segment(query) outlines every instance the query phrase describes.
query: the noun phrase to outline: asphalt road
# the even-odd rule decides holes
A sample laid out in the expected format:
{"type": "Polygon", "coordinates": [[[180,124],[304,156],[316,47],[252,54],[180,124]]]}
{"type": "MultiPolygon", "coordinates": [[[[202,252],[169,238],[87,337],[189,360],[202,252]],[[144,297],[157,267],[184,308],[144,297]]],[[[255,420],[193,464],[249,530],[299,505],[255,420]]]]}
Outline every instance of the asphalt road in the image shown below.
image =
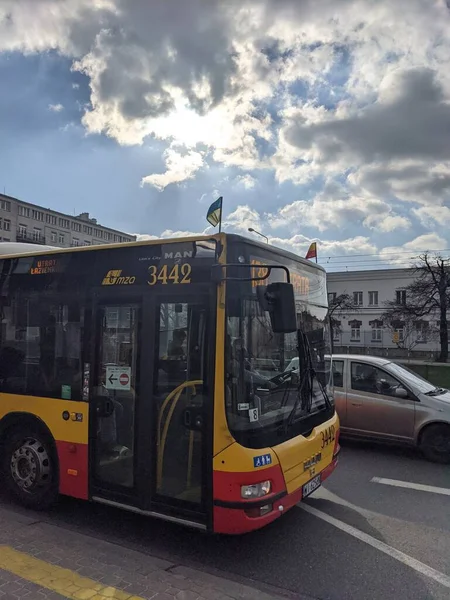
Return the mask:
{"type": "Polygon", "coordinates": [[[450,476],[450,467],[428,463],[414,452],[346,442],[343,448],[339,467],[326,484],[305,502],[305,507],[296,507],[266,529],[241,537],[210,537],[181,527],[102,506],[65,499],[50,513],[38,515],[40,519],[93,536],[98,536],[123,546],[217,574],[293,597],[338,600],[385,600],[393,598],[413,600],[446,599],[450,597],[450,476]],[[371,480],[377,478],[430,486],[427,490],[401,487],[371,480]]]}

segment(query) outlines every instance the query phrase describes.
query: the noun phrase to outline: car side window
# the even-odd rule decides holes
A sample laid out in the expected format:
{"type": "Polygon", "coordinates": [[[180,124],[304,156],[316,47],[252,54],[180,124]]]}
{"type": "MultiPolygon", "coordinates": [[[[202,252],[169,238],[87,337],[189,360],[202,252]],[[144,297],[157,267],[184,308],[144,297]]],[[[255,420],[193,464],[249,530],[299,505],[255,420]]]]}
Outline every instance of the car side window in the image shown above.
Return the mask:
{"type": "Polygon", "coordinates": [[[333,383],[335,387],[343,387],[344,362],[345,361],[335,360],[333,359],[332,363],[333,383]]]}
{"type": "Polygon", "coordinates": [[[354,390],[394,397],[399,397],[398,388],[404,388],[400,382],[388,373],[372,365],[358,362],[352,362],[351,367],[351,388],[354,390]]]}

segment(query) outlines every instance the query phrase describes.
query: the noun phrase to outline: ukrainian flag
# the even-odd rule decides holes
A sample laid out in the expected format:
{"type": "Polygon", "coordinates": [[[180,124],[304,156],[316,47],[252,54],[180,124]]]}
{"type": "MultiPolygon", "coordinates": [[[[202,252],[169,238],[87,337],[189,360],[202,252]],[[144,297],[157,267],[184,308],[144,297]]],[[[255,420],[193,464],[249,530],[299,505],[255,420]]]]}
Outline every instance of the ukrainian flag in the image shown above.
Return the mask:
{"type": "Polygon", "coordinates": [[[222,215],[222,203],[223,197],[219,197],[216,201],[212,203],[208,210],[206,218],[209,223],[215,228],[221,221],[222,215]]]}

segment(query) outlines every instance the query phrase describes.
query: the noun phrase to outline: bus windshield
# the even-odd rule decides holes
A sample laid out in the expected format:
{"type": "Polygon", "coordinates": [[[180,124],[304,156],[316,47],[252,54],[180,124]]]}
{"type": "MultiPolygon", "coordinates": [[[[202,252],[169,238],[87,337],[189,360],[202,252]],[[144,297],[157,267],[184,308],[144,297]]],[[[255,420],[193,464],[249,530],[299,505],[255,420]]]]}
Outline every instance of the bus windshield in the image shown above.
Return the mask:
{"type": "MultiPolygon", "coordinates": [[[[241,286],[241,297],[237,300],[233,291],[233,299],[228,303],[226,351],[226,402],[229,427],[236,440],[244,446],[258,448],[277,444],[296,435],[305,434],[318,424],[330,418],[333,409],[330,399],[330,335],[327,318],[328,306],[308,303],[300,293],[297,304],[298,333],[276,334],[272,331],[269,314],[262,310],[255,294],[245,293],[245,288],[241,286]],[[306,342],[303,359],[299,361],[298,334],[303,335],[306,342]],[[305,387],[305,377],[309,383],[305,387]],[[307,398],[304,389],[308,389],[307,398]]],[[[321,272],[322,280],[316,279],[325,289],[325,275],[321,272]]]]}

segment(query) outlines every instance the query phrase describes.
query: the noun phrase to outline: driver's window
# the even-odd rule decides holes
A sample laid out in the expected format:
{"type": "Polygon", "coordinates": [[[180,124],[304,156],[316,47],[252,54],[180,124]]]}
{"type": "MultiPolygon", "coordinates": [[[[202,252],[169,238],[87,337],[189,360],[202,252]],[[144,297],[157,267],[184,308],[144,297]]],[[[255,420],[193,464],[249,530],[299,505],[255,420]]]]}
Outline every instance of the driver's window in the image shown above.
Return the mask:
{"type": "Polygon", "coordinates": [[[388,396],[397,397],[396,389],[401,385],[398,380],[393,377],[386,372],[372,365],[358,362],[352,362],[351,369],[351,389],[360,391],[388,396]]]}

